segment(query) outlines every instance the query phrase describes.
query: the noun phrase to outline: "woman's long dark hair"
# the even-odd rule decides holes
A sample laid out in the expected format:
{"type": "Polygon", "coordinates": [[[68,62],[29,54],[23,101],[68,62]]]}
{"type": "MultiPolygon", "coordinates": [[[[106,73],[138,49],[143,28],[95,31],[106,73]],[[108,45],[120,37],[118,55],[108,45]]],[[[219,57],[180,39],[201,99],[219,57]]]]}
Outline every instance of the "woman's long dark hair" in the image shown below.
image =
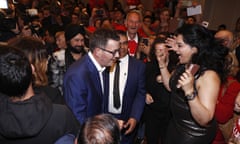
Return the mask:
{"type": "Polygon", "coordinates": [[[195,63],[200,65],[201,66],[201,70],[206,69],[212,70],[216,72],[219,76],[222,81],[222,82],[226,80],[227,72],[228,74],[227,65],[227,61],[226,57],[228,53],[228,48],[224,47],[219,41],[215,39],[213,35],[209,30],[202,26],[197,24],[193,24],[195,25],[184,25],[176,31],[175,35],[182,35],[183,37],[183,41],[187,44],[188,44],[192,47],[196,47],[198,51],[197,53],[192,56],[192,63],[195,63]]]}

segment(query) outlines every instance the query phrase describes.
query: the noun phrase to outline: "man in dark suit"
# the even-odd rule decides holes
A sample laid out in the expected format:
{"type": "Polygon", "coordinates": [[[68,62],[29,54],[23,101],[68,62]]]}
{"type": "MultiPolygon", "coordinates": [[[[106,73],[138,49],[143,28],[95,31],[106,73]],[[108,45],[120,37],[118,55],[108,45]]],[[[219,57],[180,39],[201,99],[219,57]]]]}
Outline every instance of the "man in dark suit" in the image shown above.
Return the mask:
{"type": "Polygon", "coordinates": [[[115,78],[117,66],[117,62],[110,67],[109,78],[109,96],[106,103],[107,105],[107,112],[113,115],[117,118],[119,123],[122,130],[122,138],[121,143],[126,144],[132,144],[136,133],[136,126],[140,119],[142,114],[145,102],[145,93],[146,95],[145,86],[145,64],[141,61],[129,56],[128,53],[128,44],[127,37],[124,31],[116,31],[120,37],[120,41],[119,62],[119,81],[117,91],[119,92],[117,104],[116,106],[116,96],[115,89],[116,91],[115,82],[115,78]]]}
{"type": "Polygon", "coordinates": [[[83,123],[86,119],[86,118],[94,116],[98,114],[103,113],[104,109],[104,95],[105,89],[103,82],[104,81],[103,72],[106,66],[111,66],[115,58],[119,56],[119,37],[116,32],[108,29],[99,29],[93,33],[90,39],[89,47],[91,51],[81,59],[72,64],[66,73],[64,79],[64,96],[67,104],[70,108],[80,123],[83,123]]]}

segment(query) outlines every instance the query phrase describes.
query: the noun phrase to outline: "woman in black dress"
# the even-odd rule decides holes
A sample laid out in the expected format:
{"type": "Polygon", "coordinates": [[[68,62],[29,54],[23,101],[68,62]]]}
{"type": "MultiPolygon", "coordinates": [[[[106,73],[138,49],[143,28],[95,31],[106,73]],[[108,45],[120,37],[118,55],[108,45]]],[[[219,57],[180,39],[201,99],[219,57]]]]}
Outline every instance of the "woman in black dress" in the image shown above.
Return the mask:
{"type": "Polygon", "coordinates": [[[159,67],[161,72],[164,85],[171,93],[171,101],[170,108],[171,106],[172,117],[169,123],[166,139],[167,144],[209,144],[215,136],[217,123],[214,118],[215,107],[217,100],[220,84],[225,80],[227,72],[226,69],[226,56],[228,53],[228,49],[224,47],[218,42],[215,40],[211,32],[205,28],[199,25],[185,25],[176,31],[176,37],[167,39],[167,44],[172,47],[171,50],[174,50],[178,54],[179,64],[173,74],[170,74],[165,63],[166,56],[164,53],[158,57],[159,67]],[[191,71],[189,66],[194,63],[200,66],[199,70],[194,68],[195,72],[191,71]]]}
{"type": "Polygon", "coordinates": [[[177,63],[177,58],[175,53],[171,51],[172,52],[168,52],[168,48],[165,43],[166,38],[156,38],[153,43],[150,52],[150,61],[146,63],[146,88],[147,92],[146,97],[146,104],[144,113],[145,121],[145,129],[146,133],[147,143],[153,144],[157,144],[160,142],[162,144],[165,142],[166,132],[169,120],[170,120],[170,93],[164,86],[162,82],[162,77],[160,71],[158,62],[156,57],[160,54],[164,53],[168,56],[166,60],[167,64],[167,67],[170,72],[174,69],[177,63]]]}

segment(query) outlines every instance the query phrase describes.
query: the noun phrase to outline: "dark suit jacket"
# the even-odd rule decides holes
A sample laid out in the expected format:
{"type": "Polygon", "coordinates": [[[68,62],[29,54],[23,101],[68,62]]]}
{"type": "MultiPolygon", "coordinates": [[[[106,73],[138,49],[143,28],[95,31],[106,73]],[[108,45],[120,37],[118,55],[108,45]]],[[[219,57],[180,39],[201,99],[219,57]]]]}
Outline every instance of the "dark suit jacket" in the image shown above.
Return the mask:
{"type": "MultiPolygon", "coordinates": [[[[130,117],[135,118],[138,122],[140,119],[144,108],[145,102],[145,97],[146,93],[145,86],[145,65],[143,62],[132,57],[129,57],[128,74],[123,96],[123,100],[122,113],[120,114],[111,114],[113,115],[117,118],[122,120],[127,121],[130,117]]],[[[106,103],[107,104],[108,104],[108,98],[106,103]]],[[[106,108],[109,108],[108,107],[106,104],[106,108]]],[[[108,109],[107,109],[107,113],[108,113],[108,109]]]]}
{"type": "Polygon", "coordinates": [[[93,63],[88,54],[81,59],[72,64],[67,71],[64,77],[64,95],[66,102],[66,103],[70,108],[80,123],[82,123],[89,117],[102,113],[104,108],[103,97],[100,80],[99,73],[96,67],[93,63]]]}

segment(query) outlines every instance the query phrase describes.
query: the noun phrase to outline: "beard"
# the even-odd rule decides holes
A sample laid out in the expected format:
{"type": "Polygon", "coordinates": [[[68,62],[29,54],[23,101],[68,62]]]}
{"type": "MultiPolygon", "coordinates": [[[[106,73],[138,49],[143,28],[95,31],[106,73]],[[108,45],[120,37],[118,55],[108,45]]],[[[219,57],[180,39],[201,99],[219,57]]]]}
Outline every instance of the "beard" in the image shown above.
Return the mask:
{"type": "Polygon", "coordinates": [[[69,46],[71,52],[74,53],[78,54],[83,53],[85,53],[84,46],[74,46],[76,47],[69,46]]]}

